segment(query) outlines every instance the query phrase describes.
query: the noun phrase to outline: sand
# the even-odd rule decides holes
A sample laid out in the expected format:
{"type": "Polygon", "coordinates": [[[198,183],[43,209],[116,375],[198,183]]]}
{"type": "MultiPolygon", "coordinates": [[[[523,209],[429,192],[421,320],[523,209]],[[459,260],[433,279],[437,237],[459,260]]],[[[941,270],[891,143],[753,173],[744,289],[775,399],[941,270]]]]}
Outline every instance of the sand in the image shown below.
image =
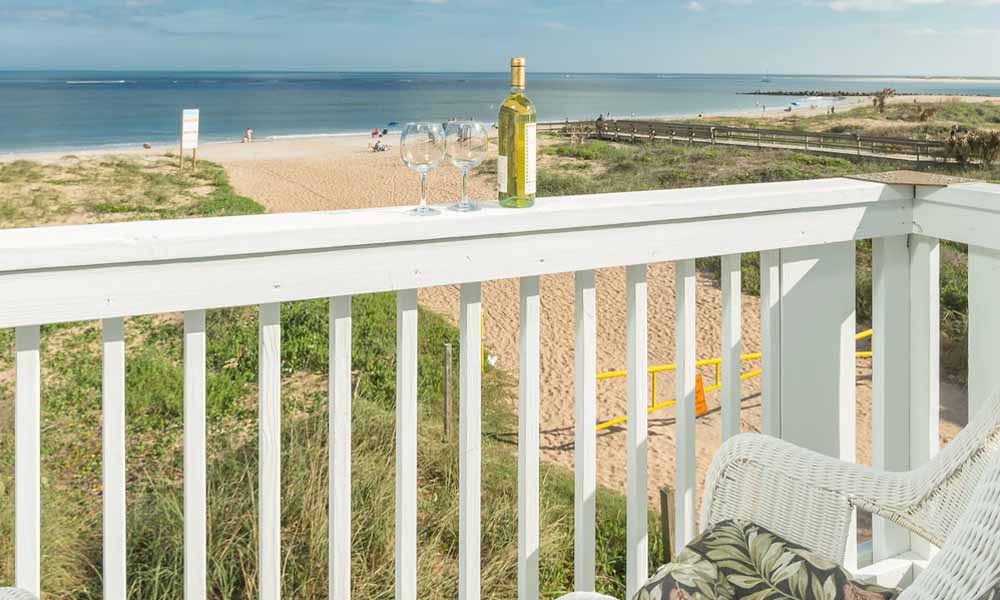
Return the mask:
{"type": "MultiPolygon", "coordinates": [[[[201,157],[224,164],[237,191],[257,200],[273,213],[416,204],[419,194],[418,177],[403,166],[398,157],[398,137],[389,136],[390,153],[371,153],[368,135],[255,142],[248,145],[236,143],[204,144],[200,150],[201,157]]],[[[542,443],[544,460],[573,468],[573,338],[574,288],[571,274],[542,277],[542,443]]],[[[517,376],[518,368],[518,290],[516,281],[484,282],[485,341],[488,351],[497,357],[499,367],[517,376]]],[[[597,277],[598,309],[598,371],[619,370],[625,368],[625,278],[623,268],[600,270],[597,277]]],[[[653,264],[649,272],[649,365],[673,362],[674,334],[673,264],[653,264]]],[[[658,502],[658,489],[672,485],[674,473],[674,424],[672,408],[650,414],[649,497],[652,504],[658,502]]],[[[697,358],[719,357],[721,345],[721,290],[711,277],[699,273],[697,358]]],[[[626,472],[625,429],[617,426],[598,436],[598,483],[624,492],[626,472]]],[[[708,465],[720,443],[721,429],[718,391],[707,394],[709,412],[698,419],[696,436],[699,495],[708,465]]],[[[857,461],[871,464],[871,422],[870,361],[858,360],[857,461]]],[[[942,384],[942,442],[951,439],[965,422],[965,393],[958,385],[942,384]]],[[[598,416],[603,420],[625,415],[624,379],[598,383],[598,416]]],[[[456,285],[420,290],[420,303],[457,322],[459,292],[456,285]]],[[[458,170],[447,166],[430,175],[430,202],[444,203],[456,200],[461,186],[458,170]]],[[[743,387],[742,430],[760,431],[759,380],[748,380],[743,387]]],[[[743,297],[744,351],[759,351],[759,307],[757,297],[743,297]]],[[[473,176],[471,188],[475,198],[495,197],[493,176],[473,176]]],[[[658,375],[658,402],[673,397],[673,377],[668,373],[658,375]]],[[[66,153],[20,155],[35,160],[54,160],[66,153]]],[[[704,370],[706,386],[715,382],[711,369],[704,370]]],[[[743,366],[748,370],[758,366],[749,362],[743,366]]]]}
{"type": "MultiPolygon", "coordinates": [[[[740,113],[739,116],[779,120],[792,115],[799,117],[808,117],[827,114],[831,105],[803,106],[793,106],[789,112],[784,109],[788,106],[775,104],[776,97],[763,95],[757,97],[759,102],[763,105],[775,105],[766,111],[748,112],[740,113]]],[[[926,103],[940,102],[945,100],[972,103],[995,103],[1000,104],[1000,97],[994,96],[953,96],[931,95],[906,95],[889,97],[887,104],[926,103]]],[[[846,97],[843,101],[834,104],[838,113],[872,106],[872,100],[870,96],[846,97]]],[[[706,115],[706,120],[712,116],[731,116],[726,114],[706,115]]]]}

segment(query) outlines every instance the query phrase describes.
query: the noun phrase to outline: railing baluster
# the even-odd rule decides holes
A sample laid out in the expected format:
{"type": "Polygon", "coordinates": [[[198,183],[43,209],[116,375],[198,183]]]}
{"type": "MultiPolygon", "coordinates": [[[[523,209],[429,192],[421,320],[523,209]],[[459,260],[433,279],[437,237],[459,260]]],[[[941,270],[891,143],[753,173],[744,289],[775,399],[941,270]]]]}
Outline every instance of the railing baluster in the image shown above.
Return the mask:
{"type": "Polygon", "coordinates": [[[722,440],[724,441],[739,433],[741,429],[741,361],[742,345],[741,326],[742,322],[741,267],[741,254],[730,254],[721,257],[721,275],[723,299],[722,318],[721,382],[722,440]]]}
{"type": "Polygon", "coordinates": [[[103,320],[103,367],[102,390],[103,436],[103,599],[108,600],[123,600],[127,597],[126,574],[126,480],[125,431],[125,356],[124,321],[121,317],[103,320]]]}
{"type": "Polygon", "coordinates": [[[15,329],[16,363],[15,431],[15,580],[17,587],[31,592],[36,596],[40,595],[40,394],[41,385],[40,364],[40,328],[36,326],[26,326],[15,329]]]}
{"type": "Polygon", "coordinates": [[[540,345],[540,294],[539,277],[525,277],[520,280],[520,344],[518,478],[518,549],[518,600],[537,600],[539,595],[539,465],[540,345]]]}
{"type": "Polygon", "coordinates": [[[351,455],[352,407],[351,377],[352,359],[352,297],[344,296],[330,299],[330,319],[329,342],[330,349],[329,382],[329,434],[330,438],[329,463],[329,600],[349,600],[351,588],[351,455]]]}
{"type": "Polygon", "coordinates": [[[259,575],[260,597],[275,600],[280,599],[281,583],[281,545],[280,540],[281,518],[281,479],[280,474],[281,452],[281,374],[280,317],[280,303],[260,304],[259,329],[259,481],[259,575]]]}
{"type": "MultiPolygon", "coordinates": [[[[939,448],[940,386],[939,372],[940,356],[940,250],[938,239],[912,234],[909,239],[910,273],[910,468],[917,468],[935,456],[939,448]]],[[[918,536],[911,536],[912,549],[925,558],[930,558],[934,552],[933,546],[918,536]]]]}
{"type": "Polygon", "coordinates": [[[594,591],[596,572],[596,384],[596,300],[595,272],[590,270],[577,272],[575,278],[575,445],[574,583],[575,591],[594,591]]]}
{"type": "Polygon", "coordinates": [[[695,483],[696,475],[695,452],[695,401],[697,313],[695,260],[691,259],[675,262],[676,311],[675,326],[676,400],[675,500],[676,504],[674,542],[676,552],[680,552],[695,535],[695,483]]]}
{"type": "Polygon", "coordinates": [[[648,542],[647,475],[648,447],[647,412],[647,327],[647,265],[633,265],[626,268],[627,308],[627,469],[627,548],[626,593],[628,598],[633,597],[642,583],[647,579],[648,542]]]}
{"type": "Polygon", "coordinates": [[[418,324],[417,289],[397,291],[397,363],[396,396],[396,491],[395,531],[396,543],[395,568],[395,600],[416,600],[417,510],[417,367],[418,361],[417,348],[418,324]]]}
{"type": "MultiPolygon", "coordinates": [[[[906,235],[873,239],[872,264],[873,288],[872,317],[872,465],[877,468],[892,471],[904,471],[909,469],[909,444],[910,426],[908,417],[910,404],[909,347],[910,324],[909,315],[909,255],[906,235]]],[[[873,516],[873,559],[878,562],[909,550],[909,533],[904,529],[879,516],[873,516]]]]}
{"type": "Polygon", "coordinates": [[[761,391],[762,401],[761,416],[763,433],[777,437],[781,437],[781,399],[780,390],[781,370],[781,313],[780,309],[781,283],[780,250],[767,250],[760,253],[761,362],[761,391]]]}
{"type": "Polygon", "coordinates": [[[206,397],[206,314],[203,309],[184,313],[184,541],[185,551],[184,590],[185,600],[204,600],[207,596],[207,520],[206,481],[206,397]]]}
{"type": "Polygon", "coordinates": [[[480,491],[481,469],[481,390],[482,356],[481,283],[462,284],[460,295],[460,404],[459,475],[459,600],[477,600],[480,596],[480,526],[481,506],[480,491]]]}
{"type": "Polygon", "coordinates": [[[968,248],[968,375],[968,415],[970,420],[989,400],[1000,384],[1000,371],[996,367],[997,359],[1000,354],[1000,313],[997,309],[996,300],[1000,295],[1000,252],[971,244],[968,248]]]}

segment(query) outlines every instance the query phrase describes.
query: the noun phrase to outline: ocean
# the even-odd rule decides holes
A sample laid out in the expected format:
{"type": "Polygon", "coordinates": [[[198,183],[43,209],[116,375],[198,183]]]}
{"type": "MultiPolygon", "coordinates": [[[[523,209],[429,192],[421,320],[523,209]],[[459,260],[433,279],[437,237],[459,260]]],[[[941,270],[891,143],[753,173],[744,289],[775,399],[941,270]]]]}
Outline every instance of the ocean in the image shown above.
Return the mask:
{"type": "MultiPolygon", "coordinates": [[[[181,109],[200,108],[202,142],[239,140],[245,128],[254,128],[256,138],[360,133],[395,122],[472,118],[492,123],[509,87],[506,73],[268,72],[152,72],[17,71],[0,73],[0,153],[139,145],[175,145],[179,137],[181,109]]],[[[804,75],[771,75],[767,83],[758,75],[528,73],[528,94],[535,103],[540,120],[593,118],[602,113],[622,117],[680,116],[712,113],[775,110],[794,102],[816,103],[830,100],[789,96],[753,96],[740,93],[761,90],[871,91],[890,86],[901,92],[1000,95],[1000,80],[955,80],[888,77],[804,75]]]]}

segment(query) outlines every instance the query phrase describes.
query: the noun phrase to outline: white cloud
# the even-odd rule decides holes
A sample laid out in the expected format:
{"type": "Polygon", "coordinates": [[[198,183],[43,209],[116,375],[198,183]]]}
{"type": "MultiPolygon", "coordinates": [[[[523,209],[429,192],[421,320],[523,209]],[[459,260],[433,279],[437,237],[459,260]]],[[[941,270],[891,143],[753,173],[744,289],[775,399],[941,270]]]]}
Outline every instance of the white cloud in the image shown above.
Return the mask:
{"type": "Polygon", "coordinates": [[[546,29],[558,31],[564,31],[570,28],[564,23],[555,21],[547,21],[542,24],[546,29]]]}
{"type": "Polygon", "coordinates": [[[957,8],[978,7],[1000,7],[1000,0],[802,0],[803,4],[813,6],[823,6],[839,12],[855,11],[872,12],[878,12],[901,11],[917,7],[934,6],[949,6],[957,8]]]}
{"type": "Polygon", "coordinates": [[[838,12],[850,11],[854,10],[872,12],[879,12],[903,10],[911,7],[920,6],[944,4],[946,0],[833,0],[833,1],[821,3],[838,12]]]}
{"type": "Polygon", "coordinates": [[[967,36],[996,36],[1000,35],[1000,28],[980,27],[964,27],[943,29],[926,26],[927,27],[916,27],[905,30],[906,35],[917,37],[938,37],[947,36],[960,38],[967,36]]]}
{"type": "Polygon", "coordinates": [[[942,35],[942,32],[932,27],[918,27],[905,30],[906,35],[918,37],[937,36],[942,35]]]}
{"type": "Polygon", "coordinates": [[[698,0],[690,0],[686,6],[687,10],[693,12],[702,12],[705,10],[705,6],[698,0]]]}

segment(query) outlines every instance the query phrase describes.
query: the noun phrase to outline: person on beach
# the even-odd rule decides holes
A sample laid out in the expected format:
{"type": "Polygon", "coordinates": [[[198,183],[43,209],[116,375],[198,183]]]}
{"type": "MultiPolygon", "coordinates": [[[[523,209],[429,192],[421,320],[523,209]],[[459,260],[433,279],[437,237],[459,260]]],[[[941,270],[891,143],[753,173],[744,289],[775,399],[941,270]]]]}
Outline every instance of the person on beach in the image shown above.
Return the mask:
{"type": "Polygon", "coordinates": [[[374,127],[371,133],[371,136],[373,139],[379,136],[379,129],[376,127],[375,129],[374,127]]]}

